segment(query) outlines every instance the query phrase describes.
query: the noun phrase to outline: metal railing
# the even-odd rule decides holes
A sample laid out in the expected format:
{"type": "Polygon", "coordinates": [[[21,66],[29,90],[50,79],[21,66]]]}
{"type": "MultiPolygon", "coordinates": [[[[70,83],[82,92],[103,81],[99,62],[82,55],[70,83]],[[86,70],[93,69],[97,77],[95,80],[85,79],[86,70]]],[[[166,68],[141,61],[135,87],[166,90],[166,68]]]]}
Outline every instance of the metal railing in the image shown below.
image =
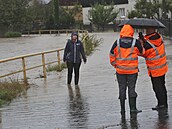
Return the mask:
{"type": "MultiPolygon", "coordinates": [[[[24,55],[10,58],[0,60],[0,64],[3,63],[12,61],[17,60],[21,60],[22,62],[22,70],[15,71],[7,74],[1,75],[0,78],[6,77],[8,76],[22,72],[23,72],[23,76],[24,82],[28,83],[27,82],[27,73],[25,73],[29,70],[35,69],[41,67],[43,67],[43,77],[46,78],[47,78],[46,70],[46,66],[51,64],[58,63],[58,65],[61,65],[61,61],[62,61],[61,57],[60,52],[64,50],[64,48],[61,48],[59,49],[47,51],[36,53],[24,55]],[[42,64],[34,66],[35,67],[26,67],[26,58],[31,57],[40,56],[41,54],[42,60],[42,64]],[[57,54],[57,59],[56,61],[46,62],[45,61],[45,55],[47,54],[54,53],[56,52],[57,54]]],[[[85,44],[85,40],[88,35],[88,32],[87,31],[83,31],[83,33],[87,33],[86,34],[83,38],[82,40],[83,44],[85,44]]]]}

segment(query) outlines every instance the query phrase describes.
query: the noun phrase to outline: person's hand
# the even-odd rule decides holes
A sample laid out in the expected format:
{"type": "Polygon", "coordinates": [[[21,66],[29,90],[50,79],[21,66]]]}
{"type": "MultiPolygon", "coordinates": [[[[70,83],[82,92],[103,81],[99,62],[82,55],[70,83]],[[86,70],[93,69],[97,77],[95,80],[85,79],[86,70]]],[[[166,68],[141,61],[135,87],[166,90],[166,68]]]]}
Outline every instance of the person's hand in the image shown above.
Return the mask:
{"type": "Polygon", "coordinates": [[[84,64],[86,64],[87,60],[86,58],[84,61],[84,64]]]}

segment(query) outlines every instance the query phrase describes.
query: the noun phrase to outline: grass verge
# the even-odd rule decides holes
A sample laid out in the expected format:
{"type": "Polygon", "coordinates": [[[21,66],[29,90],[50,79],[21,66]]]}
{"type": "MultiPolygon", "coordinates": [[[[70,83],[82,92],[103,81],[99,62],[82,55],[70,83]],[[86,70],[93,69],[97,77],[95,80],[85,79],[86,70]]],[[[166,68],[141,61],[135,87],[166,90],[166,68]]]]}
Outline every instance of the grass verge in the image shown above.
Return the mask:
{"type": "Polygon", "coordinates": [[[4,36],[6,38],[10,38],[21,37],[23,35],[19,32],[6,32],[4,36]]]}
{"type": "Polygon", "coordinates": [[[18,81],[19,80],[11,80],[11,82],[3,81],[5,82],[0,82],[0,107],[4,104],[5,104],[9,102],[13,99],[25,92],[29,87],[29,85],[27,85],[18,81]]]}

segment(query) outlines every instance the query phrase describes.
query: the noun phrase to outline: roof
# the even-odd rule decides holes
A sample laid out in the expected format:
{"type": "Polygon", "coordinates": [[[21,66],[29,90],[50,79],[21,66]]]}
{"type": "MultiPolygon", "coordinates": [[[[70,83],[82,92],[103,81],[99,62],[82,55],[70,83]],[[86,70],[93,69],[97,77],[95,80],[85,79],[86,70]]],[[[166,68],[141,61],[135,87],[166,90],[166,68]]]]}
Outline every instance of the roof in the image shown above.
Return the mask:
{"type": "MultiPolygon", "coordinates": [[[[98,2],[99,3],[101,3],[105,0],[59,0],[60,5],[63,6],[69,6],[77,4],[80,4],[84,7],[92,7],[90,6],[98,2]]],[[[121,4],[128,4],[128,0],[106,0],[107,5],[108,4],[111,4],[112,2],[116,5],[121,4]]],[[[51,1],[52,3],[52,0],[51,1]]]]}

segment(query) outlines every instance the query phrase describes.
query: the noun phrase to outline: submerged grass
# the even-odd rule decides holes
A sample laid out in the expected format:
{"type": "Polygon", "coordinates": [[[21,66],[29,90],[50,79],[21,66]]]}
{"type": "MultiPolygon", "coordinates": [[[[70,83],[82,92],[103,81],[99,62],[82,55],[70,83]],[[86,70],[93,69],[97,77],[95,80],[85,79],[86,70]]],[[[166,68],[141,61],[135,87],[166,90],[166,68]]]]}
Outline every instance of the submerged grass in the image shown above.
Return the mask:
{"type": "Polygon", "coordinates": [[[55,71],[60,72],[64,69],[67,68],[66,63],[63,63],[59,65],[58,64],[56,65],[48,65],[46,69],[47,72],[55,71]]]}
{"type": "Polygon", "coordinates": [[[29,87],[29,85],[23,83],[18,81],[19,80],[11,80],[10,82],[6,81],[2,82],[0,82],[0,107],[4,104],[8,103],[9,102],[13,99],[25,92],[29,87]]]}

